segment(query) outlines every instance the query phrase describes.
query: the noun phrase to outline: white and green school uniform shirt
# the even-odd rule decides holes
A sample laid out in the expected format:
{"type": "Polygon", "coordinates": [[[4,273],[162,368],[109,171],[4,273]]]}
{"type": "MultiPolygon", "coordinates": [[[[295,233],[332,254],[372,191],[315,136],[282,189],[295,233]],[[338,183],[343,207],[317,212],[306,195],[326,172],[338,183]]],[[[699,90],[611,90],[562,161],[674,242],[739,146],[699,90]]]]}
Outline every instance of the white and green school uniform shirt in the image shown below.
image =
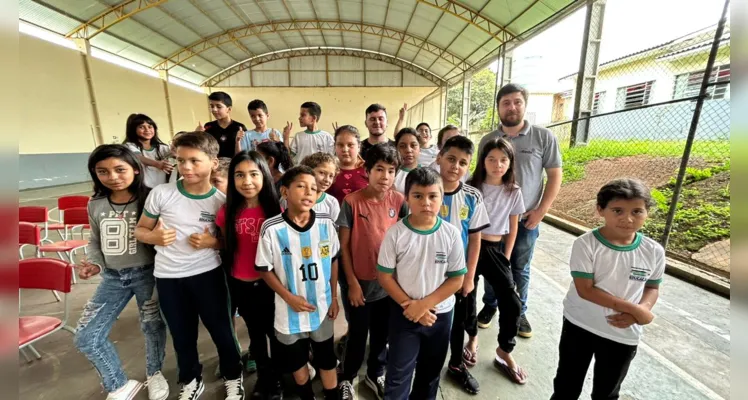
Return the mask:
{"type": "MultiPolygon", "coordinates": [[[[457,228],[437,217],[434,227],[426,231],[418,230],[409,225],[409,216],[404,218],[388,229],[380,249],[377,262],[377,269],[385,273],[394,274],[395,279],[403,290],[411,299],[420,300],[434,292],[449,278],[465,275],[467,271],[463,248],[457,228]]],[[[436,314],[449,312],[453,309],[455,302],[455,296],[450,296],[436,306],[436,314]]]]}
{"type": "Polygon", "coordinates": [[[296,134],[292,140],[289,149],[293,156],[294,163],[298,165],[306,156],[319,152],[329,153],[335,155],[335,145],[333,136],[329,133],[323,130],[312,131],[306,130],[296,134]]]}
{"type": "MultiPolygon", "coordinates": [[[[157,147],[153,147],[149,150],[140,150],[136,144],[128,142],[124,145],[134,153],[155,161],[159,161],[168,159],[171,152],[170,146],[162,144],[157,147]],[[160,152],[161,158],[158,157],[160,152]]],[[[164,171],[154,167],[144,165],[144,184],[150,188],[154,188],[159,185],[167,182],[167,176],[164,171]]],[[[176,174],[176,168],[175,168],[172,175],[176,174]]]]}
{"type": "MultiPolygon", "coordinates": [[[[402,167],[397,170],[394,181],[393,188],[399,192],[405,194],[405,183],[408,173],[414,169],[412,169],[402,167]]],[[[420,165],[417,167],[416,168],[420,167],[420,165]]]]}
{"type": "MultiPolygon", "coordinates": [[[[645,285],[659,285],[663,278],[665,267],[665,253],[662,245],[638,232],[631,246],[617,246],[610,243],[595,229],[577,238],[573,243],[570,261],[572,277],[578,278],[593,279],[595,287],[624,300],[638,304],[642,297],[645,285]]],[[[572,280],[564,304],[564,317],[572,323],[598,336],[627,345],[638,345],[642,332],[642,325],[634,324],[625,329],[616,328],[607,323],[606,317],[618,313],[614,310],[605,308],[580,297],[572,280]]]]}
{"type": "Polygon", "coordinates": [[[453,192],[445,192],[443,202],[439,214],[441,218],[453,225],[458,229],[463,246],[463,250],[467,253],[468,239],[469,234],[479,232],[491,225],[481,193],[474,187],[460,182],[458,188],[453,192]]]}
{"type": "Polygon", "coordinates": [[[143,212],[148,217],[162,221],[165,229],[176,229],[176,241],[168,246],[155,246],[156,251],[154,276],[158,278],[181,278],[193,276],[209,271],[219,266],[221,262],[218,250],[214,249],[194,249],[189,243],[189,235],[196,233],[204,233],[205,227],[209,227],[211,234],[216,235],[215,219],[217,212],[225,202],[225,195],[215,188],[203,195],[197,196],[186,192],[181,180],[174,183],[160,185],[153,189],[147,198],[143,212]]]}
{"type": "Polygon", "coordinates": [[[275,318],[274,327],[277,332],[288,335],[316,331],[327,316],[327,312],[333,300],[333,294],[330,282],[332,263],[338,258],[340,247],[334,223],[327,214],[317,214],[312,209],[309,223],[303,227],[298,226],[288,218],[287,211],[264,222],[261,229],[261,237],[258,245],[255,266],[258,271],[274,271],[279,280],[291,293],[305,298],[308,302],[316,307],[316,311],[297,313],[276,293],[275,298],[275,318]]]}
{"type": "Polygon", "coordinates": [[[338,217],[340,213],[340,205],[335,197],[331,196],[326,193],[322,193],[322,194],[317,200],[314,206],[313,205],[313,210],[318,214],[328,214],[333,221],[337,221],[338,217]]]}

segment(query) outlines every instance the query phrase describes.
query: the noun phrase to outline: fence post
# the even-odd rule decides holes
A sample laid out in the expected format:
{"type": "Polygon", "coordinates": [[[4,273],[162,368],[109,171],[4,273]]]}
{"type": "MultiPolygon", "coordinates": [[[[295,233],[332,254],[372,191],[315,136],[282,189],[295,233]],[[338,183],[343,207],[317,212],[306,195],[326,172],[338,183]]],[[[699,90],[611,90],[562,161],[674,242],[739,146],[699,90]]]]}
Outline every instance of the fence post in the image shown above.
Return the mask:
{"type": "Polygon", "coordinates": [[[709,81],[719,47],[720,40],[723,34],[726,21],[726,16],[729,9],[729,0],[725,0],[723,11],[714,36],[706,67],[701,84],[698,98],[696,102],[685,146],[683,155],[674,188],[670,206],[666,220],[662,238],[660,242],[663,247],[667,248],[668,243],[683,183],[700,117],[701,111],[707,95],[707,90],[709,86],[709,81]]]}
{"type": "Polygon", "coordinates": [[[574,108],[572,116],[573,121],[571,126],[570,147],[574,147],[578,143],[586,143],[589,129],[589,119],[579,120],[577,119],[591,116],[599,59],[600,47],[605,9],[605,0],[588,0],[585,21],[579,67],[577,76],[574,100],[574,108]]]}

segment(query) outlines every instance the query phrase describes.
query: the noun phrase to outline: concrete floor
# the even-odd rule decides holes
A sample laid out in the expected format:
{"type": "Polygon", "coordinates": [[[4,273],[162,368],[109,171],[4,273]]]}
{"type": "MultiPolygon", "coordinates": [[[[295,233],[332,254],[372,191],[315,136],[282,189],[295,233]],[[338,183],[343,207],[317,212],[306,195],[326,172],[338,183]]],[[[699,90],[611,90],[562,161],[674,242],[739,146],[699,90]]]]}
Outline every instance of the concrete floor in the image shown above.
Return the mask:
{"type": "MultiPolygon", "coordinates": [[[[663,284],[660,299],[654,310],[657,317],[653,323],[645,328],[645,336],[622,388],[621,399],[730,399],[730,326],[729,301],[672,277],[668,276],[663,284]]],[[[492,362],[497,327],[495,318],[491,328],[479,332],[481,344],[479,364],[471,370],[481,384],[481,393],[473,397],[465,393],[443,374],[439,396],[443,399],[546,399],[550,397],[557,363],[557,348],[562,322],[562,301],[571,280],[568,263],[573,236],[544,224],[536,249],[533,265],[528,316],[534,330],[534,338],[520,339],[513,355],[529,373],[529,382],[521,387],[511,383],[494,369],[492,362]]],[[[73,347],[71,334],[62,331],[38,343],[35,348],[43,355],[42,360],[27,363],[19,356],[20,399],[105,399],[96,373],[88,361],[73,347]]],[[[135,305],[132,301],[122,314],[111,334],[130,377],[141,380],[145,378],[144,345],[135,305]]],[[[204,329],[200,333],[199,349],[204,366],[207,389],[202,399],[223,399],[223,386],[212,374],[218,362],[214,346],[204,329]]],[[[61,308],[49,292],[22,291],[22,314],[61,315],[61,308]]],[[[73,185],[20,193],[20,205],[45,205],[52,208],[58,195],[89,191],[90,185],[73,185]]],[[[86,301],[93,293],[98,282],[98,278],[74,286],[70,297],[72,314],[69,324],[74,326],[86,301]]],[[[168,344],[164,372],[172,387],[172,399],[177,396],[176,365],[173,349],[168,344]]],[[[360,399],[374,399],[372,392],[361,382],[356,391],[360,399]]],[[[342,312],[336,323],[336,334],[340,335],[346,330],[342,312]]],[[[248,343],[246,328],[239,327],[239,339],[244,348],[248,343]]],[[[588,398],[591,390],[591,371],[586,382],[583,398],[588,398]]],[[[245,387],[249,391],[254,384],[254,374],[245,378],[245,387]]],[[[136,398],[148,399],[145,390],[136,398]]]]}

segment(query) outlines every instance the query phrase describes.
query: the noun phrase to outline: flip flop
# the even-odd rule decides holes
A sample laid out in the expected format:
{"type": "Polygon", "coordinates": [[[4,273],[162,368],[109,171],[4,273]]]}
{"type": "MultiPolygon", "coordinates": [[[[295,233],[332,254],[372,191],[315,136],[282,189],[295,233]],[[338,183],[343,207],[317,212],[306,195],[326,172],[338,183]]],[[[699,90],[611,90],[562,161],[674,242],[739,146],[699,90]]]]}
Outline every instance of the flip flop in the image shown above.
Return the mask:
{"type": "Polygon", "coordinates": [[[498,370],[514,383],[522,385],[527,382],[527,376],[525,372],[521,367],[517,366],[516,371],[508,366],[505,361],[497,358],[494,359],[494,364],[498,370]]]}
{"type": "Polygon", "coordinates": [[[462,356],[463,362],[467,365],[465,366],[471,367],[475,366],[477,362],[477,357],[478,347],[476,348],[476,352],[474,353],[469,350],[467,346],[463,348],[463,351],[462,356]]]}

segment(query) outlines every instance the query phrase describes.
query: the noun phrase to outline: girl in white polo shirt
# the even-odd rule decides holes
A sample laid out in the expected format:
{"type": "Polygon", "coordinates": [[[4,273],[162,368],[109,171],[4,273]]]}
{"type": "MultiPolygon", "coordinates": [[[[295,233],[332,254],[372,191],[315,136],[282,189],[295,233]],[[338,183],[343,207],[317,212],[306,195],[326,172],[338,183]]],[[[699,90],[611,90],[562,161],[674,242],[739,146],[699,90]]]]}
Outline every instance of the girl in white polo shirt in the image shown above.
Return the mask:
{"type": "Polygon", "coordinates": [[[597,194],[597,211],[604,219],[604,225],[577,238],[573,244],[570,263],[573,280],[564,302],[564,319],[559,349],[559,360],[552,399],[577,399],[580,395],[591,358],[595,357],[592,398],[617,399],[621,384],[635,355],[642,333],[642,326],[651,323],[654,317],[651,311],[658,298],[660,284],[665,270],[665,252],[660,244],[638,232],[647,219],[648,211],[653,204],[649,190],[641,181],[630,179],[618,179],[605,184],[597,194]]]}

